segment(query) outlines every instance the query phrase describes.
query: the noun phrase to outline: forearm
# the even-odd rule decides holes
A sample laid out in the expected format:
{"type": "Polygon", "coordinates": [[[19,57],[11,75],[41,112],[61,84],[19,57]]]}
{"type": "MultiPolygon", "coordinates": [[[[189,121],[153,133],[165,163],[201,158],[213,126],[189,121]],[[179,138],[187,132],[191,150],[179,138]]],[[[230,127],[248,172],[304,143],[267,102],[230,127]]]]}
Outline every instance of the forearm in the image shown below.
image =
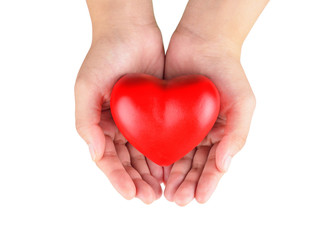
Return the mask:
{"type": "Polygon", "coordinates": [[[143,26],[153,24],[155,24],[155,20],[153,12],[152,0],[87,0],[87,4],[89,9],[93,30],[93,36],[98,37],[102,35],[109,34],[111,29],[117,28],[121,28],[131,26],[143,26]]]}
{"type": "Polygon", "coordinates": [[[268,0],[192,0],[189,1],[179,27],[184,27],[201,36],[212,39],[224,39],[226,38],[241,47],[243,42],[260,14],[268,2],[268,0]]]}

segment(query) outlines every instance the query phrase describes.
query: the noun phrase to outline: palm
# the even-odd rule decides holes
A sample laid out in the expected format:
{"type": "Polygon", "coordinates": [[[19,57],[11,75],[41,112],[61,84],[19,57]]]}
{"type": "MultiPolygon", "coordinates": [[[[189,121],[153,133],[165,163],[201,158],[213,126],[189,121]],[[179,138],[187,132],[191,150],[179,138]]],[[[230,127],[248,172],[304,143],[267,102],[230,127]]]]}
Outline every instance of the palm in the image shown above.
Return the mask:
{"type": "MultiPolygon", "coordinates": [[[[234,140],[238,145],[239,151],[244,140],[239,137],[236,139],[227,140],[227,138],[234,138],[236,131],[247,131],[248,126],[241,126],[237,123],[241,121],[239,112],[242,112],[248,105],[248,97],[253,96],[251,90],[239,61],[234,58],[223,51],[221,46],[218,46],[211,42],[196,38],[188,33],[176,31],[173,36],[167,53],[165,69],[166,78],[170,78],[181,75],[190,74],[201,74],[207,76],[213,81],[220,93],[221,101],[221,107],[219,116],[212,129],[200,144],[182,159],[166,169],[168,173],[165,193],[165,197],[171,201],[175,201],[178,205],[185,205],[195,198],[200,202],[206,202],[211,195],[216,187],[219,180],[224,172],[219,170],[216,164],[216,157],[223,155],[222,151],[228,147],[224,144],[234,140]],[[223,148],[220,147],[223,142],[223,148]]],[[[251,111],[252,107],[250,106],[247,111],[251,111]]]]}
{"type": "MultiPolygon", "coordinates": [[[[147,159],[133,147],[127,141],[119,131],[114,123],[110,111],[110,97],[113,85],[122,76],[127,73],[147,73],[161,78],[163,74],[164,62],[164,52],[160,33],[158,28],[154,26],[143,29],[139,29],[110,38],[102,39],[93,43],[79,73],[77,82],[84,82],[84,86],[88,87],[90,92],[94,99],[90,99],[97,102],[94,107],[96,111],[91,114],[96,124],[94,138],[98,140],[98,146],[103,153],[96,161],[97,165],[106,175],[114,186],[125,198],[130,199],[136,196],[146,203],[150,203],[161,196],[162,168],[156,165],[147,159]],[[95,101],[97,95],[99,100],[95,101]]],[[[89,100],[89,96],[83,96],[76,94],[77,102],[89,100]]]]}

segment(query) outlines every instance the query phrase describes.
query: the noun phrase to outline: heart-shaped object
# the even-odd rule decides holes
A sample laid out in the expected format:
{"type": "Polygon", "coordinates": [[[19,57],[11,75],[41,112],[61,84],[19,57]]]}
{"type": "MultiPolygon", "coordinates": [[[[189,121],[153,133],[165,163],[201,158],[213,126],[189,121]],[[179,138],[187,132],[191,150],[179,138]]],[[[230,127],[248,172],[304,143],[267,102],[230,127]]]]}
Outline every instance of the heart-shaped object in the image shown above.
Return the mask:
{"type": "Polygon", "coordinates": [[[157,164],[163,166],[167,166],[180,159],[198,145],[206,136],[213,126],[218,116],[220,108],[220,96],[214,84],[206,77],[199,75],[191,75],[178,77],[170,80],[162,80],[152,76],[144,74],[128,74],[118,80],[112,90],[110,103],[111,111],[114,121],[120,131],[124,136],[134,147],[148,158],[157,164]]]}

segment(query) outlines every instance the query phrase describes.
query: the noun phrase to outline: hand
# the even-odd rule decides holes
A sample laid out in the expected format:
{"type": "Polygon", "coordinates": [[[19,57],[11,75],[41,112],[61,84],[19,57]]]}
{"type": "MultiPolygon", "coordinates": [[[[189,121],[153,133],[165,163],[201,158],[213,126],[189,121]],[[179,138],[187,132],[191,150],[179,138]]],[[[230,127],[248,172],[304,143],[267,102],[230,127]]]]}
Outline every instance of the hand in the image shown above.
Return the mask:
{"type": "MultiPolygon", "coordinates": [[[[88,144],[92,158],[108,178],[117,191],[126,199],[139,198],[145,203],[151,203],[162,195],[160,184],[164,175],[161,167],[148,160],[131,145],[127,141],[119,131],[113,121],[110,111],[110,95],[114,84],[123,75],[129,73],[147,73],[162,78],[164,65],[164,52],[161,34],[153,18],[148,21],[139,21],[136,17],[134,23],[129,22],[130,17],[123,21],[117,16],[118,23],[116,27],[111,24],[103,23],[101,28],[95,18],[93,42],[78,74],[75,86],[76,118],[76,125],[78,133],[88,144]]],[[[93,8],[90,4],[90,13],[94,21],[93,8]]],[[[120,12],[115,10],[112,5],[114,12],[120,12]]]]}
{"type": "Polygon", "coordinates": [[[167,181],[164,195],[168,200],[173,201],[182,206],[187,204],[194,198],[201,203],[206,202],[214,191],[219,180],[228,169],[231,159],[244,145],[247,137],[252,116],[255,106],[255,98],[240,63],[240,47],[229,40],[220,38],[210,38],[205,35],[201,36],[195,32],[180,24],[171,39],[166,56],[165,75],[166,79],[188,74],[201,74],[206,76],[213,81],[220,93],[221,101],[221,105],[220,114],[214,126],[207,136],[196,148],[170,167],[166,168],[165,172],[169,172],[166,177],[167,181]]]}

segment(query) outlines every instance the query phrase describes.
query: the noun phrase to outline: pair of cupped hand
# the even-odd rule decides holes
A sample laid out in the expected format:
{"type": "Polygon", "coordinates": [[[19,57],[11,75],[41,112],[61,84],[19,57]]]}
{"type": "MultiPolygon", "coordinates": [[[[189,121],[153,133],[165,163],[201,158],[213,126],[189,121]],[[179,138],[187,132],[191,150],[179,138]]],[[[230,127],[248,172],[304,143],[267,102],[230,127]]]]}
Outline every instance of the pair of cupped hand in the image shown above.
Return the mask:
{"type": "Polygon", "coordinates": [[[115,30],[105,36],[94,38],[90,49],[79,72],[75,86],[76,116],[76,125],[78,133],[87,142],[92,158],[107,177],[118,192],[127,199],[138,198],[145,203],[151,203],[162,196],[161,183],[165,184],[164,197],[182,206],[187,204],[195,198],[198,202],[203,203],[207,201],[214,191],[220,179],[227,170],[232,158],[244,145],[247,137],[253,112],[255,107],[255,99],[240,62],[240,55],[241,47],[223,38],[200,36],[183,27],[178,27],[171,39],[166,56],[160,31],[156,24],[140,26],[134,26],[115,30]],[[215,125],[203,141],[193,150],[181,159],[169,167],[162,167],[149,160],[131,145],[118,130],[111,116],[109,103],[112,88],[118,79],[128,73],[144,73],[166,79],[189,74],[201,74],[211,79],[220,93],[221,99],[221,110],[215,125]]]}

